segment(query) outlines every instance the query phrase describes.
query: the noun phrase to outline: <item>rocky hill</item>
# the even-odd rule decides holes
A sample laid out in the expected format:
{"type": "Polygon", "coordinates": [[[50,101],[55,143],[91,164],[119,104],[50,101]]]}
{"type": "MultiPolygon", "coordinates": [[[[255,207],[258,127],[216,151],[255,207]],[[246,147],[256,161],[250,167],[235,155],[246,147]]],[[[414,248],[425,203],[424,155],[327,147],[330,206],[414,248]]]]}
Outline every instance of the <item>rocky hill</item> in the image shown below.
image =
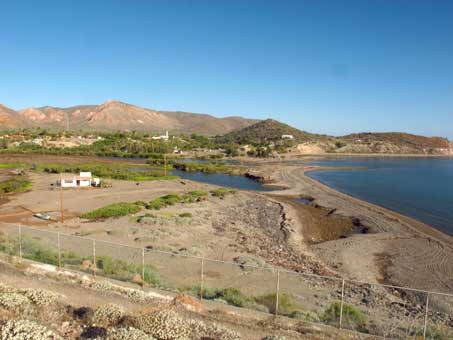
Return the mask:
{"type": "Polygon", "coordinates": [[[453,145],[448,139],[439,137],[428,137],[398,132],[392,133],[361,133],[353,134],[338,138],[337,147],[333,152],[352,153],[372,153],[395,154],[453,154],[453,145]]]}
{"type": "Polygon", "coordinates": [[[21,121],[19,117],[18,116],[17,112],[4,106],[0,104],[0,127],[15,128],[21,127],[21,121]]]}
{"type": "Polygon", "coordinates": [[[289,135],[293,136],[295,142],[301,143],[311,141],[325,140],[328,137],[299,130],[286,124],[277,121],[272,119],[267,119],[241,129],[230,132],[218,138],[219,141],[226,142],[234,142],[242,145],[249,144],[264,144],[281,140],[283,135],[289,135]]]}
{"type": "Polygon", "coordinates": [[[398,154],[453,155],[453,144],[448,139],[439,137],[428,137],[399,132],[383,133],[358,133],[337,137],[315,134],[299,130],[286,124],[271,119],[267,119],[241,129],[235,130],[217,138],[217,141],[224,143],[235,143],[241,145],[264,145],[283,140],[282,135],[292,135],[295,141],[292,153],[309,154],[331,153],[370,154],[398,154]]]}
{"type": "Polygon", "coordinates": [[[103,131],[132,130],[152,132],[162,132],[166,130],[175,133],[196,133],[208,135],[217,135],[253,124],[257,121],[236,117],[217,118],[210,115],[181,112],[160,111],[148,109],[117,101],[110,100],[100,105],[84,105],[65,108],[50,107],[30,108],[16,111],[0,105],[0,122],[3,130],[21,127],[28,128],[37,127],[61,130],[64,129],[68,130],[103,131]]]}

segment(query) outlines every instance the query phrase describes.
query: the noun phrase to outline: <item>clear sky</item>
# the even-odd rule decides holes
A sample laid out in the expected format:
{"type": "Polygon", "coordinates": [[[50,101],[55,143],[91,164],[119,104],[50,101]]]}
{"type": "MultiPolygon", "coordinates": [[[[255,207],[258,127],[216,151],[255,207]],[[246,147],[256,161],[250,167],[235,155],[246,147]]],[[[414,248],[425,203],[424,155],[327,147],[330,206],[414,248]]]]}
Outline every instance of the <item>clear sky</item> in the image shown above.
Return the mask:
{"type": "Polygon", "coordinates": [[[402,131],[453,138],[453,1],[380,0],[282,1],[259,0],[121,1],[73,0],[41,1],[0,0],[0,103],[16,109],[32,106],[66,106],[101,103],[108,99],[115,99],[149,108],[208,113],[218,116],[237,115],[254,118],[274,118],[308,131],[338,135],[362,131],[402,131]]]}

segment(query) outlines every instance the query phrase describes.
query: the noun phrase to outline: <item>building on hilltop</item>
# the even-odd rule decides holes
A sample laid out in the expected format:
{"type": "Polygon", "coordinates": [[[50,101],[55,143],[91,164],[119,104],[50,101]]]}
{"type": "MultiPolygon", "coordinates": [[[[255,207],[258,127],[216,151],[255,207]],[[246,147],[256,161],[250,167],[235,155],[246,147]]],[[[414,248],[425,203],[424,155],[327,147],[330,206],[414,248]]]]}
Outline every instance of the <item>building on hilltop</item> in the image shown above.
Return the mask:
{"type": "Polygon", "coordinates": [[[155,140],[162,140],[167,141],[169,138],[169,134],[167,130],[165,134],[166,135],[157,136],[153,136],[152,139],[155,140]]]}

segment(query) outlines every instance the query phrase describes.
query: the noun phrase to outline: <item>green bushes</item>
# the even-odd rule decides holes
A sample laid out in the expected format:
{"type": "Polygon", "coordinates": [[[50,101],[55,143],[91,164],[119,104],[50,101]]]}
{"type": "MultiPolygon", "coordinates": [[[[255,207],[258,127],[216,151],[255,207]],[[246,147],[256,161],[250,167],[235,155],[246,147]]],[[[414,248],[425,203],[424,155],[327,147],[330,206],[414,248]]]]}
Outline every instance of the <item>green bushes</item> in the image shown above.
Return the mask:
{"type": "MultiPolygon", "coordinates": [[[[203,298],[207,300],[212,300],[217,299],[222,300],[231,305],[238,307],[245,307],[260,310],[265,310],[271,313],[276,313],[276,294],[271,294],[253,297],[249,297],[243,294],[239,289],[233,288],[218,289],[204,288],[203,291],[203,298]]],[[[279,307],[278,314],[290,317],[299,318],[300,315],[305,314],[299,305],[294,300],[291,296],[285,293],[279,294],[279,307]]],[[[188,290],[189,292],[198,296],[201,296],[201,292],[200,287],[194,287],[188,290]]]]}
{"type": "Polygon", "coordinates": [[[204,191],[200,191],[199,190],[195,191],[191,191],[186,193],[182,196],[182,202],[185,203],[191,203],[198,202],[202,201],[206,199],[208,195],[208,193],[204,191]]]}
{"type": "Polygon", "coordinates": [[[81,218],[90,219],[97,219],[113,217],[117,217],[126,216],[130,214],[138,213],[141,209],[141,205],[136,203],[128,203],[122,202],[120,203],[114,203],[106,206],[84,214],[79,215],[81,218]]]}
{"type": "Polygon", "coordinates": [[[141,181],[174,179],[178,176],[166,175],[165,176],[164,169],[157,169],[146,166],[131,168],[131,166],[126,164],[116,164],[112,163],[98,164],[85,163],[77,164],[65,164],[56,163],[52,164],[42,164],[34,165],[30,168],[34,170],[47,173],[78,173],[82,171],[90,171],[95,176],[105,178],[121,180],[141,181]]]}
{"type": "Polygon", "coordinates": [[[191,218],[192,216],[193,215],[189,212],[185,212],[178,215],[178,216],[182,218],[191,218]]]}
{"type": "Polygon", "coordinates": [[[241,175],[245,172],[244,168],[221,163],[212,163],[190,162],[174,162],[173,167],[179,170],[189,172],[216,173],[220,173],[232,175],[241,175]]]}
{"type": "MultiPolygon", "coordinates": [[[[342,317],[344,325],[347,325],[352,328],[361,328],[365,323],[365,317],[361,311],[356,307],[352,305],[348,304],[343,304],[343,315],[342,317]]],[[[321,320],[328,323],[331,322],[337,322],[340,320],[341,308],[341,302],[334,302],[325,310],[321,317],[321,320]]]]}
{"type": "MultiPolygon", "coordinates": [[[[278,313],[281,315],[290,316],[294,316],[301,312],[300,306],[295,302],[291,296],[285,293],[281,293],[283,294],[279,294],[278,313]]],[[[255,297],[256,303],[263,305],[272,313],[276,313],[276,294],[268,294],[263,296],[255,297]]]]}
{"type": "MultiPolygon", "coordinates": [[[[254,304],[253,298],[250,298],[241,293],[239,289],[233,288],[217,289],[203,288],[203,298],[207,300],[211,300],[218,299],[222,300],[231,305],[238,307],[244,307],[249,306],[254,304]]],[[[201,296],[201,287],[193,287],[188,291],[196,295],[201,296]]]]}
{"type": "Polygon", "coordinates": [[[192,203],[201,201],[206,199],[208,193],[203,191],[191,191],[182,195],[172,194],[166,195],[155,199],[149,202],[146,206],[147,209],[159,210],[168,206],[176,205],[174,204],[179,203],[192,203]]]}
{"type": "Polygon", "coordinates": [[[31,183],[26,177],[22,176],[15,176],[15,177],[8,179],[4,181],[0,182],[0,195],[16,192],[23,192],[27,190],[31,187],[31,183]]]}
{"type": "Polygon", "coordinates": [[[211,190],[210,192],[214,197],[218,197],[222,199],[231,194],[235,194],[237,191],[236,189],[226,188],[219,188],[217,189],[211,190]]]}
{"type": "Polygon", "coordinates": [[[154,268],[154,267],[146,265],[144,269],[144,279],[145,283],[151,284],[154,285],[158,285],[160,282],[160,278],[157,269],[154,268]]]}

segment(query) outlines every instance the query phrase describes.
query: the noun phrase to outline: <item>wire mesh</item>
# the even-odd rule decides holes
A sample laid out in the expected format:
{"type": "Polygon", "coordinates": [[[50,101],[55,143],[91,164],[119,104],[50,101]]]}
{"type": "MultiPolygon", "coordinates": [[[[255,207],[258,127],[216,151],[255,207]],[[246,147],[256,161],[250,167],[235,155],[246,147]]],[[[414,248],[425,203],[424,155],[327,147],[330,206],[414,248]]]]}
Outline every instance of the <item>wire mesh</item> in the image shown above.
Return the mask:
{"type": "Polygon", "coordinates": [[[278,314],[311,322],[319,322],[323,321],[339,327],[339,319],[338,315],[330,315],[329,312],[341,304],[342,288],[342,280],[335,278],[321,277],[284,271],[280,273],[280,289],[278,314]]]}
{"type": "Polygon", "coordinates": [[[423,334],[426,298],[426,293],[398,288],[367,284],[350,282],[346,282],[344,293],[344,300],[342,316],[342,327],[348,329],[380,336],[387,339],[414,339],[423,334]]]}
{"type": "Polygon", "coordinates": [[[453,339],[453,299],[452,295],[374,284],[361,283],[334,278],[303,274],[262,266],[255,267],[149,250],[27,227],[17,227],[5,226],[0,230],[0,252],[18,256],[35,261],[98,274],[115,279],[143,284],[143,278],[147,285],[174,291],[191,293],[208,300],[214,300],[232,305],[314,322],[320,322],[334,326],[383,337],[389,339],[423,339],[425,335],[427,340],[453,339]]]}
{"type": "Polygon", "coordinates": [[[79,270],[92,273],[93,271],[93,244],[92,240],[80,237],[61,234],[59,236],[60,243],[61,257],[61,266],[67,268],[75,270],[79,270]]]}
{"type": "Polygon", "coordinates": [[[0,230],[0,252],[8,255],[15,256],[20,256],[19,235],[19,228],[15,226],[3,226],[0,230]]]}
{"type": "Polygon", "coordinates": [[[96,240],[94,244],[95,248],[96,270],[96,274],[122,281],[126,281],[133,282],[138,284],[142,284],[142,276],[143,272],[142,267],[142,249],[133,247],[123,246],[117,244],[96,240]]]}
{"type": "Polygon", "coordinates": [[[201,259],[192,257],[188,257],[175,254],[161,252],[149,250],[145,252],[144,260],[145,266],[145,283],[149,286],[155,286],[167,290],[179,292],[185,292],[195,294],[201,285],[201,259]]]}
{"type": "Polygon", "coordinates": [[[49,231],[29,228],[25,227],[21,227],[21,231],[20,235],[22,256],[23,258],[39,262],[54,265],[58,265],[58,241],[57,234],[49,231]]]}
{"type": "Polygon", "coordinates": [[[203,288],[202,295],[204,299],[220,301],[238,307],[243,307],[270,313],[275,313],[276,307],[277,273],[275,269],[270,267],[255,267],[243,266],[233,263],[228,263],[208,260],[204,260],[203,281],[203,288]]]}
{"type": "Polygon", "coordinates": [[[429,300],[427,317],[426,340],[453,339],[453,296],[439,295],[440,294],[430,293],[429,300]]]}

